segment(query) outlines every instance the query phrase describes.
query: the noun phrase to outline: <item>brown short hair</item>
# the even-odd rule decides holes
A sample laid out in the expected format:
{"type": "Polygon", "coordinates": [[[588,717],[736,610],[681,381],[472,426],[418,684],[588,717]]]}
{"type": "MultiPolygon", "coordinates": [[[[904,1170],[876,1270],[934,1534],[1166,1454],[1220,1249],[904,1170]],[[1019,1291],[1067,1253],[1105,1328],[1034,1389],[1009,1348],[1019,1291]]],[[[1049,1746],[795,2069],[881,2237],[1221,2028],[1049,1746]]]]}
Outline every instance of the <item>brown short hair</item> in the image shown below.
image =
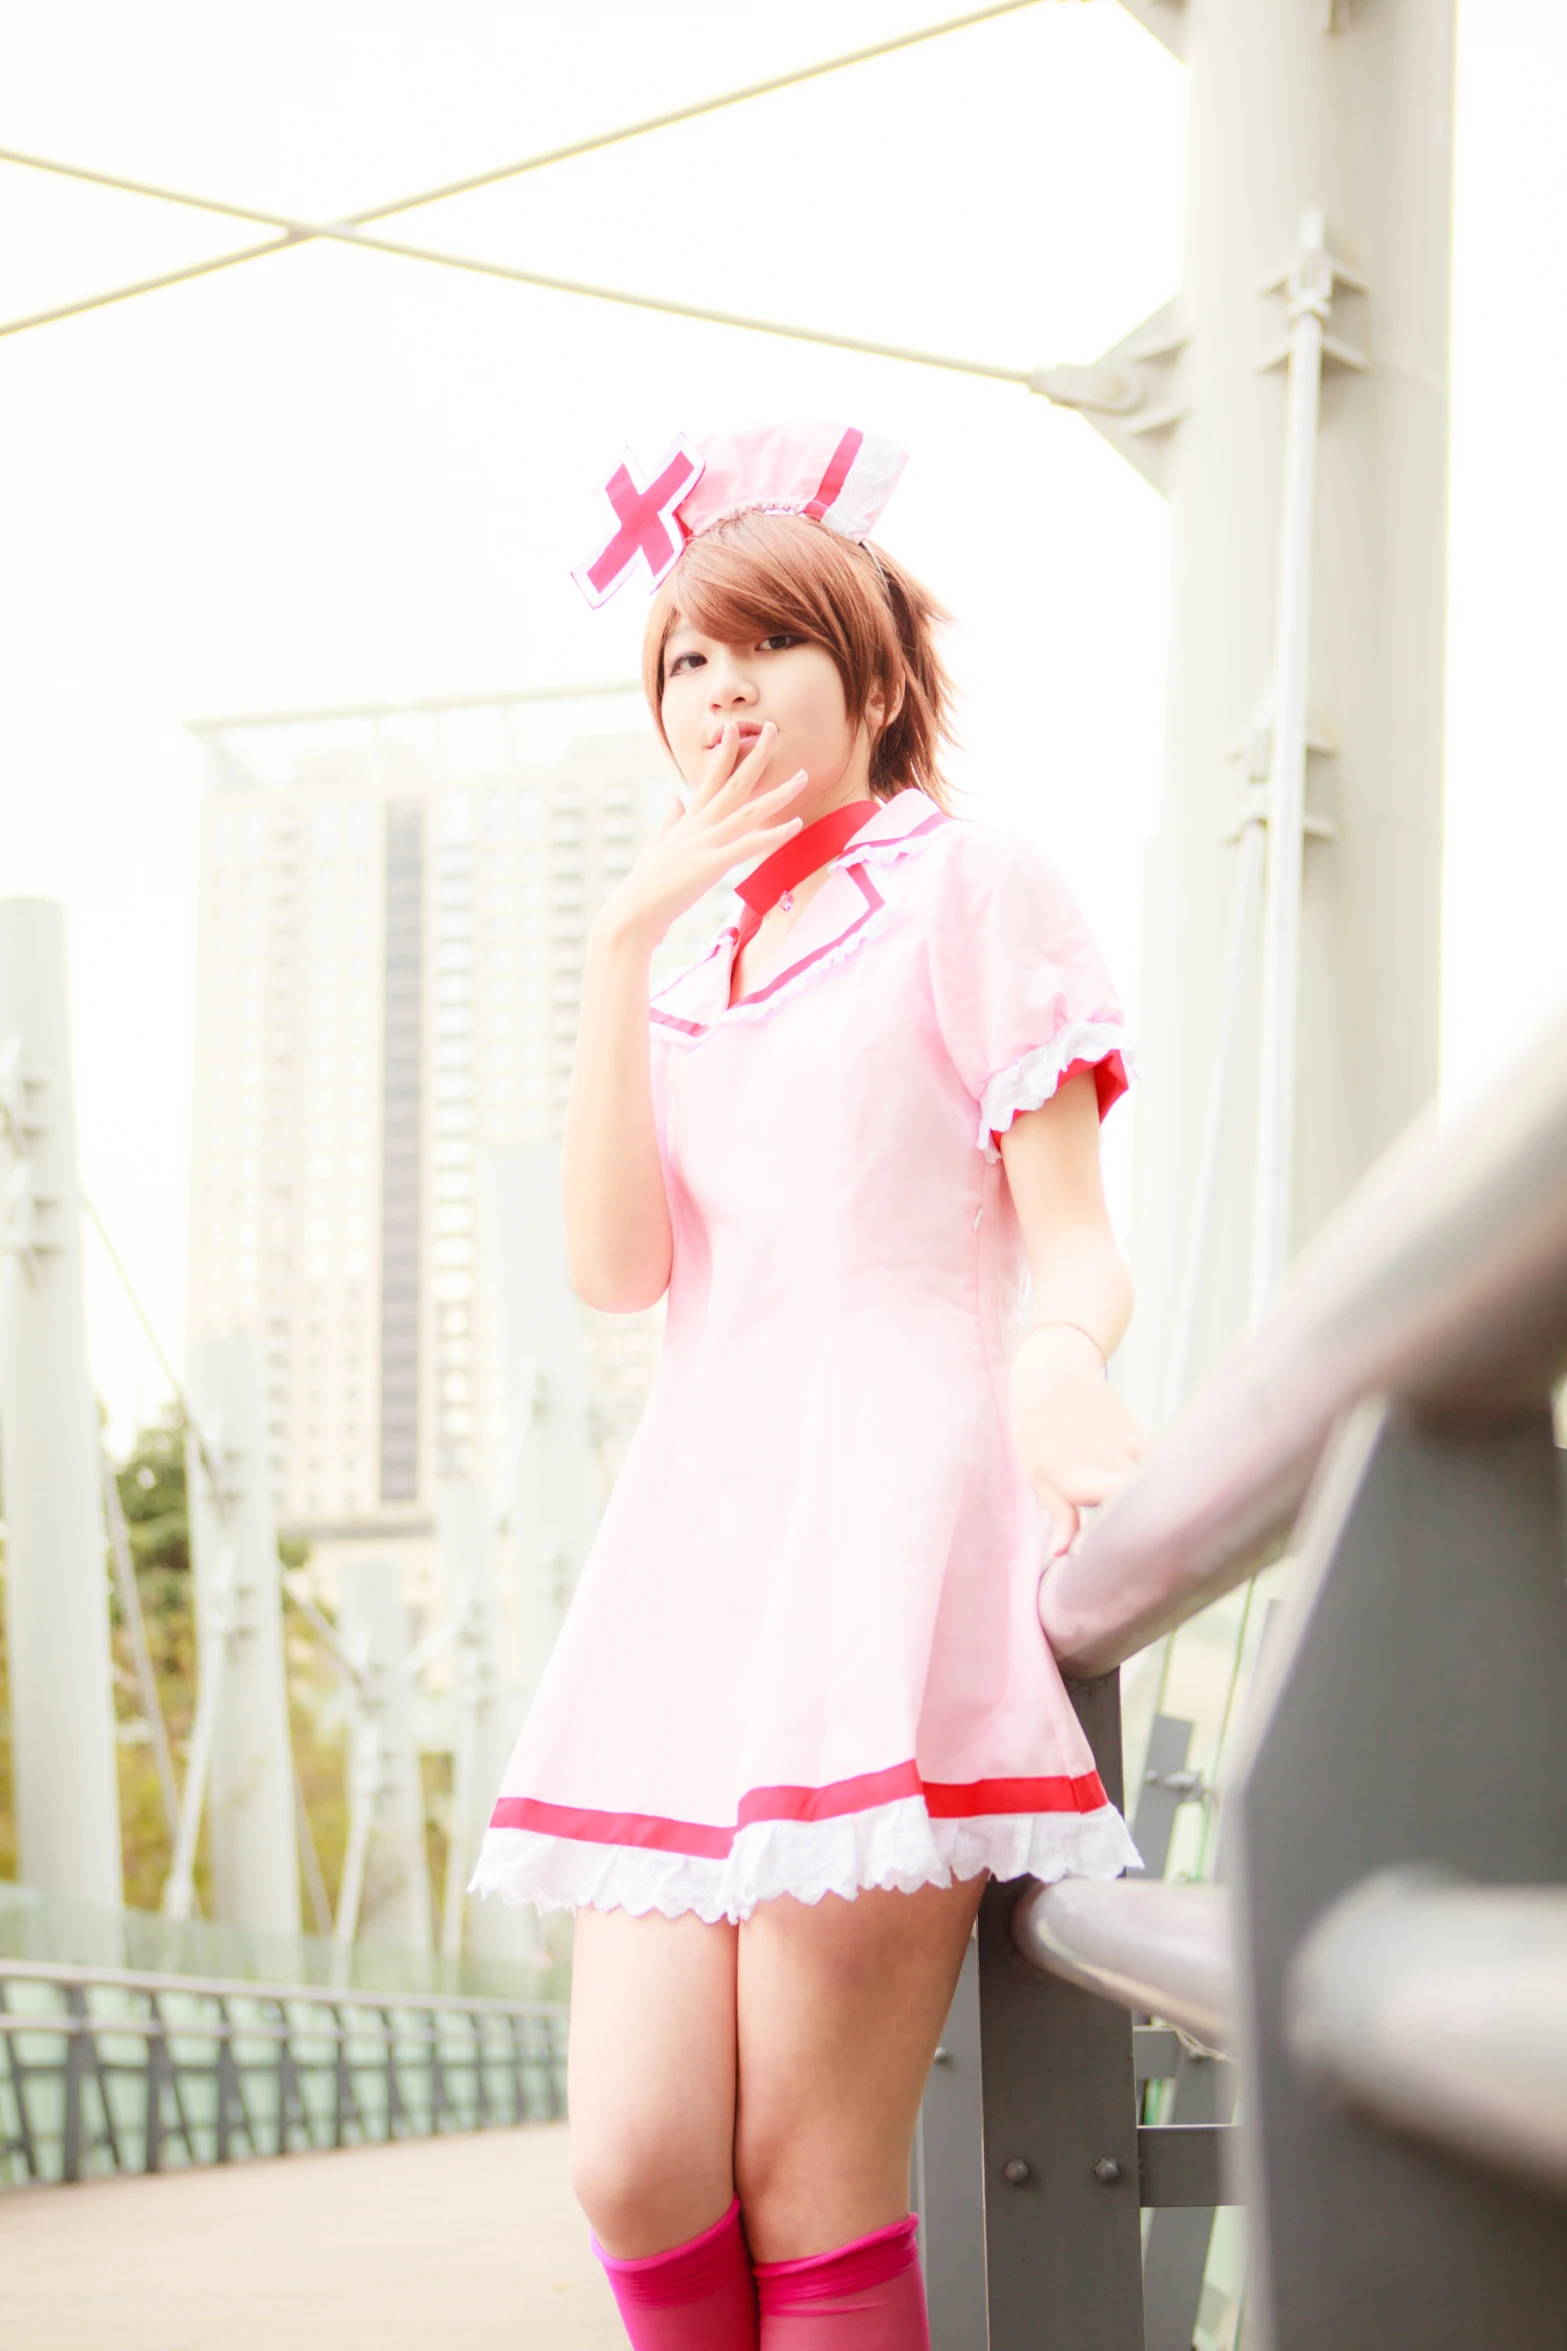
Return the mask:
{"type": "Polygon", "coordinates": [[[750,511],[728,518],[689,543],[654,601],[644,642],[643,681],[655,724],[668,749],[661,716],[665,646],[679,619],[724,642],[785,629],[825,648],[839,672],[851,724],[863,719],[872,691],[879,686],[894,712],[872,747],[870,789],[883,800],[915,785],[944,807],[947,791],[939,767],[940,745],[951,740],[950,683],[936,649],[934,629],[950,617],[922,585],[888,555],[801,514],[750,511]]]}

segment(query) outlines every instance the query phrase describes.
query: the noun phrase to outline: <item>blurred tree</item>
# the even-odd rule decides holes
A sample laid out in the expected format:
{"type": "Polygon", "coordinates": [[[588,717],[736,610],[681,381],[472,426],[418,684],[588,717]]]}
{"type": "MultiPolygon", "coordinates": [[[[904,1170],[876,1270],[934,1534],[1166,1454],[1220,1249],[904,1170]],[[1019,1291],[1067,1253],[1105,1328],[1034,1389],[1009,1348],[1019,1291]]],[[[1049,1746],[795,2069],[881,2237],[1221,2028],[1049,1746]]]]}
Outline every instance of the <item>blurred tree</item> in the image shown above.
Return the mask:
{"type": "MultiPolygon", "coordinates": [[[[182,1777],[195,1710],[198,1664],[191,1578],[184,1420],[172,1404],[139,1434],[114,1474],[124,1514],[155,1680],[178,1775],[182,1777]]],[[[329,1903],[335,1900],[346,1838],[342,1709],[335,1704],[336,1671],[296,1619],[288,1619],[285,1643],[294,1756],[329,1903]]],[[[120,1728],[119,1769],[126,1902],[136,1908],[157,1908],[172,1852],[126,1626],[116,1593],[112,1599],[114,1680],[120,1728]]],[[[285,1570],[304,1565],[309,1545],[285,1538],[278,1547],[285,1570]]],[[[208,1890],[204,1832],[195,1870],[198,1898],[205,1906],[208,1890]]],[[[307,1931],[316,1925],[306,1879],[301,1910],[307,1931]]]]}
{"type": "MultiPolygon", "coordinates": [[[[197,1654],[192,1592],[183,1415],[172,1403],[139,1434],[114,1473],[126,1527],[148,1648],[177,1778],[182,1780],[197,1695],[197,1654]]],[[[285,1642],[294,1761],[329,1908],[335,1905],[347,1839],[346,1714],[337,1664],[297,1614],[285,1615],[285,1642]]],[[[132,1908],[156,1910],[171,1860],[171,1841],[126,1622],[112,1575],[108,1581],[126,1903],[132,1908]]],[[[15,1879],[16,1867],[4,1616],[0,1610],[0,1878],[15,1879]]],[[[444,1884],[447,1758],[424,1758],[432,1882],[444,1884]]],[[[285,1571],[305,1565],[309,1545],[287,1538],[278,1546],[285,1571]]],[[[204,1830],[195,1870],[198,1900],[205,1908],[208,1880],[204,1830]]],[[[318,1927],[307,1872],[302,1872],[302,1915],[307,1932],[318,1927]]]]}

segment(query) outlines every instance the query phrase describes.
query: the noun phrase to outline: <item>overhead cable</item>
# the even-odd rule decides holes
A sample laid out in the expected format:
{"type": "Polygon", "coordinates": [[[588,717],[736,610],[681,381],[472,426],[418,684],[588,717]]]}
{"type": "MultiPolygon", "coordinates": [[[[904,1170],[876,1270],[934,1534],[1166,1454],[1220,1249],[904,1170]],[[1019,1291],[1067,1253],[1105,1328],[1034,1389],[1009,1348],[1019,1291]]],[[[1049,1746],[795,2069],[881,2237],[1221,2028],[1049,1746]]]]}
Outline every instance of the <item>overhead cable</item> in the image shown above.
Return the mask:
{"type": "MultiPolygon", "coordinates": [[[[1031,371],[1003,367],[951,354],[941,354],[787,322],[773,321],[655,295],[560,276],[479,257],[382,237],[344,224],[307,222],[248,210],[240,216],[285,232],[267,244],[43,311],[0,322],[0,338],[73,317],[264,254],[281,252],[310,241],[327,241],[539,289],[884,358],[1031,386],[1031,371]]],[[[0,161],[16,162],[144,195],[166,194],[172,202],[197,204],[202,201],[34,157],[19,156],[0,149],[0,161]]],[[[223,206],[232,215],[238,207],[223,206]]]]}
{"type": "Polygon", "coordinates": [[[518,161],[323,223],[183,191],[23,151],[0,148],[0,162],[273,229],[275,237],[0,323],[0,338],[55,323],[312,242],[343,243],[552,291],[939,368],[1027,384],[1028,374],[956,358],[730,313],[538,272],[365,233],[370,224],[588,155],[1037,5],[1040,0],[992,0],[992,5],[753,84],[522,158],[518,161]]]}

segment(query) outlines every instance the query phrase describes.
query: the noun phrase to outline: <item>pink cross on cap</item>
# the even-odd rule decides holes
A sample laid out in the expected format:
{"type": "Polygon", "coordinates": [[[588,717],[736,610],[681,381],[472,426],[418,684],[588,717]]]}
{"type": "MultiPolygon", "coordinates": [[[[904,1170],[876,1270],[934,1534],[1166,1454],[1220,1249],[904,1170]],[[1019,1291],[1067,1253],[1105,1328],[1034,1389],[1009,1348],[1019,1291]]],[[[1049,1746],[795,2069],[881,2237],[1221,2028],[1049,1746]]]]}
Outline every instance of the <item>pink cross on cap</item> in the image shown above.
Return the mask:
{"type": "Polygon", "coordinates": [[[604,603],[624,581],[640,556],[647,564],[655,588],[678,559],[686,539],[673,512],[702,476],[704,460],[682,437],[676,441],[645,488],[638,487],[629,453],[603,486],[616,517],[617,527],[595,557],[572,574],[590,603],[596,607],[604,603]]]}

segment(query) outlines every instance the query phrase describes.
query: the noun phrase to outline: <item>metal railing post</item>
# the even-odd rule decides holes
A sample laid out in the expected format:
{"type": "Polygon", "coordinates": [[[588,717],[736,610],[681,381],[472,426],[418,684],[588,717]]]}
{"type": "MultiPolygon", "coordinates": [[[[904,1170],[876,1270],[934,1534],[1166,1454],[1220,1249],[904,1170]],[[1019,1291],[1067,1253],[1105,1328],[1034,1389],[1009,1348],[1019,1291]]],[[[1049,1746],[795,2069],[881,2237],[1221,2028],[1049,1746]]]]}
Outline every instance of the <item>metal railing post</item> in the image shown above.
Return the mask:
{"type": "MultiPolygon", "coordinates": [[[[1137,2119],[1131,2018],[1093,1995],[1028,1967],[1012,1940],[1011,1914],[1021,1894],[1017,1885],[990,1885],[979,1919],[981,2057],[984,2094],[984,2189],[989,2351],[1144,2351],[1137,2119]]],[[[1119,1676],[1074,1686],[1072,1693],[1111,1801],[1121,1801],[1119,1676]]]]}
{"type": "Polygon", "coordinates": [[[146,2040],[145,2095],[145,2115],[143,2145],[143,2169],[150,2174],[162,2169],[162,2101],[164,2076],[168,2063],[166,2039],[161,2030],[149,2032],[146,2040]]]}
{"type": "Polygon", "coordinates": [[[82,1985],[72,1985],[67,1992],[67,2033],[64,2063],[64,2107],[62,2127],[62,2178],[69,2183],[81,2178],[83,2146],[83,2081],[87,2053],[86,2030],[86,1994],[82,1985]]]}
{"type": "Polygon", "coordinates": [[[932,2351],[986,2351],[985,2300],[985,2235],[978,1934],[969,1944],[922,2103],[917,2144],[921,2254],[924,2268],[932,2351]]]}
{"type": "Polygon", "coordinates": [[[334,2087],[333,2146],[340,2149],[346,2144],[345,2127],[349,2120],[358,2118],[346,2047],[346,2030],[341,2009],[334,2006],[331,2010],[334,2032],[334,2087]]]}

